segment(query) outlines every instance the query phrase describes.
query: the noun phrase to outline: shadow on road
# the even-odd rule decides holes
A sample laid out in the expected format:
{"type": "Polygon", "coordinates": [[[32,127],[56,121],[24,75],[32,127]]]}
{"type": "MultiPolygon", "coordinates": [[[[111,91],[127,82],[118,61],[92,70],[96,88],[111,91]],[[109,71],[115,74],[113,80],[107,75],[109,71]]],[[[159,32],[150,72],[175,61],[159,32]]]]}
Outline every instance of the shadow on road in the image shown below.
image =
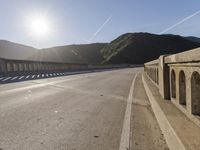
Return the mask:
{"type": "Polygon", "coordinates": [[[46,73],[40,73],[21,75],[14,75],[10,76],[0,77],[0,84],[5,84],[19,82],[31,80],[43,79],[48,78],[58,77],[72,75],[88,73],[93,73],[98,72],[109,71],[114,70],[121,69],[123,68],[113,68],[111,69],[106,69],[92,70],[80,71],[66,72],[62,72],[46,73]]]}

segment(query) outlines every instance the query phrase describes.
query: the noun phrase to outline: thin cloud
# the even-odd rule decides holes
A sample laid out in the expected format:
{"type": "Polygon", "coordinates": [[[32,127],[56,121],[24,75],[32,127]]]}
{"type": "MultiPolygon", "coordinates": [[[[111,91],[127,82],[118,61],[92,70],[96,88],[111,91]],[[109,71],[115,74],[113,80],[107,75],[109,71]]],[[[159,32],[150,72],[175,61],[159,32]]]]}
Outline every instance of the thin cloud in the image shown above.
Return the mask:
{"type": "Polygon", "coordinates": [[[200,10],[196,11],[198,12],[193,13],[193,14],[186,17],[180,21],[166,29],[159,33],[159,34],[163,34],[170,30],[171,30],[181,24],[187,21],[193,17],[199,14],[200,14],[200,10]]]}
{"type": "Polygon", "coordinates": [[[113,15],[112,15],[108,17],[104,22],[96,31],[88,41],[87,40],[88,43],[92,41],[103,29],[110,21],[113,17],[113,15]]]}

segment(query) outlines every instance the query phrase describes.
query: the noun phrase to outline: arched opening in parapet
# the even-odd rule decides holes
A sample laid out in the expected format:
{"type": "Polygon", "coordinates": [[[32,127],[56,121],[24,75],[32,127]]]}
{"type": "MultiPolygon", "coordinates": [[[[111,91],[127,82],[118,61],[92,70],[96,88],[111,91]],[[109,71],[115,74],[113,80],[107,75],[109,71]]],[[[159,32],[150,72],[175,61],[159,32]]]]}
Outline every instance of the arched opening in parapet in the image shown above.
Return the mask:
{"type": "Polygon", "coordinates": [[[27,64],[23,64],[24,71],[27,71],[27,64]]]}
{"type": "Polygon", "coordinates": [[[179,74],[179,103],[183,105],[186,105],[186,86],[185,73],[181,70],[179,74]]]}
{"type": "Polygon", "coordinates": [[[23,67],[22,64],[19,64],[19,71],[23,71],[23,67]]]}
{"type": "Polygon", "coordinates": [[[37,64],[33,64],[34,71],[37,71],[37,64]]]}
{"type": "Polygon", "coordinates": [[[171,72],[171,94],[172,98],[176,98],[176,81],[175,72],[173,69],[171,72]]]}
{"type": "Polygon", "coordinates": [[[11,66],[11,64],[9,63],[6,64],[7,70],[8,72],[12,71],[11,66]]]}
{"type": "Polygon", "coordinates": [[[192,110],[192,114],[196,115],[200,115],[200,75],[199,73],[195,71],[196,72],[193,72],[191,79],[191,96],[192,110]]]}
{"type": "Polygon", "coordinates": [[[28,71],[32,71],[32,65],[30,64],[28,64],[28,71]]]}
{"type": "Polygon", "coordinates": [[[13,65],[13,69],[16,73],[19,69],[18,68],[18,66],[15,62],[13,65]]]}

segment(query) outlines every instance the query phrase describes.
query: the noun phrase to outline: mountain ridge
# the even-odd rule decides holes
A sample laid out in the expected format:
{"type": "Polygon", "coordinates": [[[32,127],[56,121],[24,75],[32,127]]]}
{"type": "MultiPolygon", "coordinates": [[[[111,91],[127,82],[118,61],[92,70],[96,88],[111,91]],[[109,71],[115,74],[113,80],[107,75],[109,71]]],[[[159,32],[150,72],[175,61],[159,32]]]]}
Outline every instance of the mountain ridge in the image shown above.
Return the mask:
{"type": "Polygon", "coordinates": [[[172,54],[185,51],[191,49],[195,48],[200,47],[200,43],[194,41],[178,35],[168,34],[160,35],[143,32],[136,33],[127,33],[120,36],[109,43],[102,43],[80,44],[75,44],[39,49],[33,47],[4,40],[0,40],[0,57],[10,59],[30,60],[35,61],[59,62],[64,63],[82,63],[91,65],[122,64],[142,64],[146,62],[157,58],[161,55],[166,54],[172,54]]]}
{"type": "Polygon", "coordinates": [[[192,36],[188,36],[183,38],[196,42],[200,43],[200,38],[198,37],[192,36]]]}
{"type": "Polygon", "coordinates": [[[200,43],[194,42],[186,39],[181,36],[177,35],[160,35],[148,33],[144,33],[141,32],[137,33],[127,33],[120,36],[116,39],[112,41],[104,47],[101,51],[102,54],[104,58],[103,64],[114,64],[123,63],[138,64],[142,64],[146,62],[151,60],[156,59],[161,55],[168,54],[172,54],[182,52],[191,49],[195,48],[200,47],[200,43]]]}
{"type": "Polygon", "coordinates": [[[100,52],[97,52],[107,43],[102,43],[82,44],[76,44],[60,46],[53,47],[49,48],[39,49],[21,44],[16,43],[5,40],[0,40],[0,58],[11,59],[21,60],[40,61],[54,62],[71,63],[78,63],[95,64],[99,63],[102,59],[100,52]],[[92,55],[88,56],[87,52],[92,55]],[[63,56],[67,56],[64,59],[63,56]],[[92,57],[96,57],[95,59],[92,57]]]}

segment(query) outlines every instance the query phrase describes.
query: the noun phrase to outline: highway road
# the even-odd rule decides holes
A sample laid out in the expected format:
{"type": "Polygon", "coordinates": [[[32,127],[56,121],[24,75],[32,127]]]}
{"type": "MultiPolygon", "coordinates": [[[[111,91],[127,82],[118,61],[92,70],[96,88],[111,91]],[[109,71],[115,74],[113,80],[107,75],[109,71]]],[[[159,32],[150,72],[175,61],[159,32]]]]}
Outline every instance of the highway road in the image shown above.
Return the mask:
{"type": "MultiPolygon", "coordinates": [[[[127,106],[128,97],[130,97],[130,88],[136,75],[143,70],[140,68],[132,68],[130,69],[124,69],[74,75],[52,78],[36,80],[0,85],[0,149],[3,150],[118,150],[125,137],[126,140],[126,128],[124,131],[124,123],[127,112],[127,106]]],[[[133,113],[137,116],[137,111],[133,113]]],[[[157,125],[155,122],[153,128],[157,125]]]]}

